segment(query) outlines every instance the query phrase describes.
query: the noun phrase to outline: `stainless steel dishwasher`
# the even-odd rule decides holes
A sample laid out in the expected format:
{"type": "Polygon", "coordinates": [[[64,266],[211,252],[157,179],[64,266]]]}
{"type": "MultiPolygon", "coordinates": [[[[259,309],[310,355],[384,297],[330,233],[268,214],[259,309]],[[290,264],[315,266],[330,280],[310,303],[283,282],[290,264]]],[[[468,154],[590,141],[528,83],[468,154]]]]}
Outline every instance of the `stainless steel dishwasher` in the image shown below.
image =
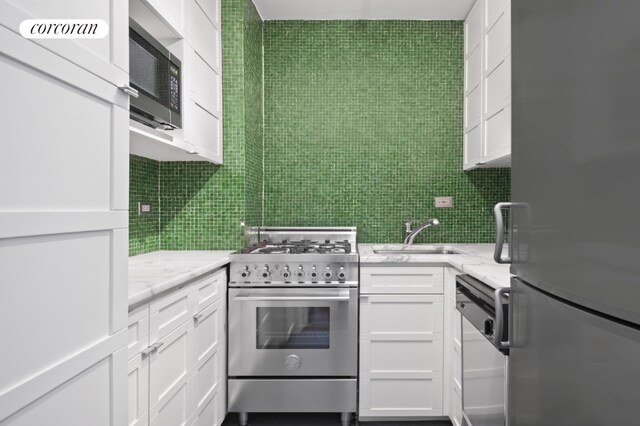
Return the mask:
{"type": "Polygon", "coordinates": [[[469,275],[459,275],[456,279],[456,305],[462,316],[462,386],[463,414],[467,426],[505,426],[507,422],[507,388],[509,347],[507,314],[508,310],[508,288],[495,289],[469,275]]]}

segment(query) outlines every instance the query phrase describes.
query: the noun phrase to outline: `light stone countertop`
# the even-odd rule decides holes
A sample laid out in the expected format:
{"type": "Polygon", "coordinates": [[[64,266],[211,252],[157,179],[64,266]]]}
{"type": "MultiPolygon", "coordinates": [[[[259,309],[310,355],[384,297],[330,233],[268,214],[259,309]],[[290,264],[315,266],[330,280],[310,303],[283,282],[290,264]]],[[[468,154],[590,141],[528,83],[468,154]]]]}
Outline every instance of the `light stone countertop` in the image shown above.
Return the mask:
{"type": "Polygon", "coordinates": [[[129,258],[129,275],[128,302],[130,307],[142,303],[155,296],[229,263],[229,255],[234,251],[156,251],[129,258]]]}
{"type": "MultiPolygon", "coordinates": [[[[495,288],[506,287],[510,286],[511,275],[509,271],[510,266],[496,263],[493,259],[494,244],[416,244],[405,250],[407,254],[377,254],[373,250],[397,250],[407,246],[399,244],[359,244],[358,248],[361,265],[374,264],[389,264],[406,263],[428,265],[448,265],[472,276],[495,288]],[[458,254],[411,254],[412,249],[428,248],[436,246],[461,252],[458,254]]],[[[508,250],[505,245],[504,251],[508,250]]]]}

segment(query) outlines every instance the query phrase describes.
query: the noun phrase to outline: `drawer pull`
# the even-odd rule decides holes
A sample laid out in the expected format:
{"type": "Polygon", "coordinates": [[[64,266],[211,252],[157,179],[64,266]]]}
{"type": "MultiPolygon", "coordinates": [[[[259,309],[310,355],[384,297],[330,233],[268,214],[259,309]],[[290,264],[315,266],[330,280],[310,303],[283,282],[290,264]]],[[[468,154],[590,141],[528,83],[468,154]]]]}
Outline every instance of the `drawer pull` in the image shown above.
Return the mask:
{"type": "Polygon", "coordinates": [[[202,313],[197,313],[199,314],[195,314],[193,318],[196,323],[197,323],[202,319],[203,315],[202,313]]]}

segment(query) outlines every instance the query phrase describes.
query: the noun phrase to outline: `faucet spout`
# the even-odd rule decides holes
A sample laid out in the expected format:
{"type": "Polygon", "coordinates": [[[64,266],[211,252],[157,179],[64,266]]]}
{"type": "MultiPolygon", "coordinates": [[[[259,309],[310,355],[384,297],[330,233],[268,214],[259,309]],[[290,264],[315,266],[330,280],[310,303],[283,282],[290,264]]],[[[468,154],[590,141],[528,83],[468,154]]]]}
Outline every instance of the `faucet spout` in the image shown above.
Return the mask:
{"type": "Polygon", "coordinates": [[[414,241],[417,236],[426,229],[436,227],[440,225],[440,220],[433,218],[435,219],[430,219],[407,234],[404,240],[404,245],[410,245],[414,244],[414,241]]]}

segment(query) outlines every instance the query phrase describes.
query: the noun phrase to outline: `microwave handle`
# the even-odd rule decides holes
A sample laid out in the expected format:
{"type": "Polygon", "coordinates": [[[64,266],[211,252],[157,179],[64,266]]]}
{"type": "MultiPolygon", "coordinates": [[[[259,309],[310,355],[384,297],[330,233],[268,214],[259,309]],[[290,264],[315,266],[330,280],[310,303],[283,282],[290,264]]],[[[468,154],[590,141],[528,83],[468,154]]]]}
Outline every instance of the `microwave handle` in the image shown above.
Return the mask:
{"type": "Polygon", "coordinates": [[[135,98],[138,98],[139,96],[139,91],[134,88],[128,85],[124,85],[124,86],[119,87],[119,89],[131,96],[135,98]]]}

